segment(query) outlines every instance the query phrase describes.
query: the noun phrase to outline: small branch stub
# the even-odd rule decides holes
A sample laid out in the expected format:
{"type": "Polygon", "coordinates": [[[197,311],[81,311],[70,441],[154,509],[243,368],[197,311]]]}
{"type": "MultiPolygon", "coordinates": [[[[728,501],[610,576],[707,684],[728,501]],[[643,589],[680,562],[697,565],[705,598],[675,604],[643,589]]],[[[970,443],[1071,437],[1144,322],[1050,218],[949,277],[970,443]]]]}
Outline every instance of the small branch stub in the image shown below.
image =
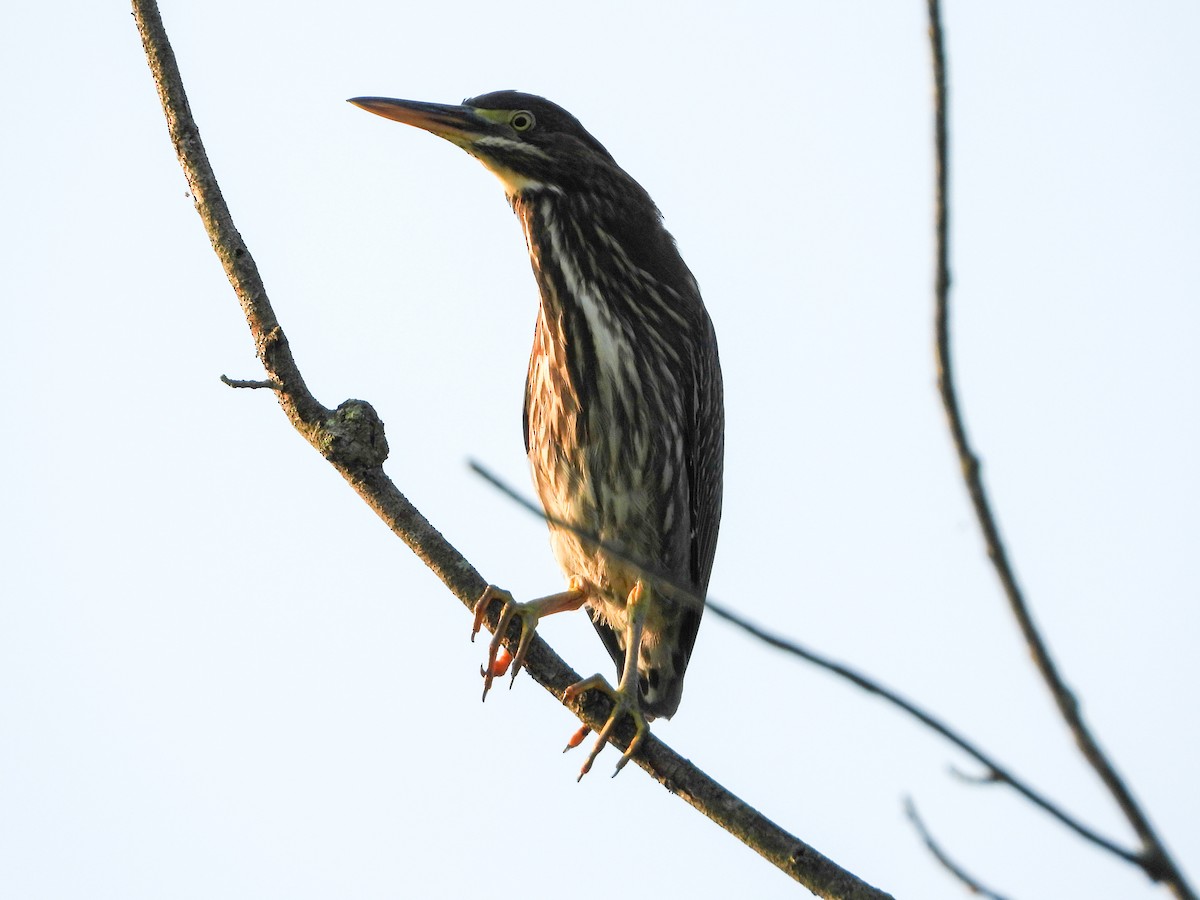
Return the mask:
{"type": "Polygon", "coordinates": [[[276,391],[283,391],[283,386],[272,380],[246,380],[232,379],[223,374],[219,377],[223,383],[232,388],[251,389],[268,389],[276,391]]]}

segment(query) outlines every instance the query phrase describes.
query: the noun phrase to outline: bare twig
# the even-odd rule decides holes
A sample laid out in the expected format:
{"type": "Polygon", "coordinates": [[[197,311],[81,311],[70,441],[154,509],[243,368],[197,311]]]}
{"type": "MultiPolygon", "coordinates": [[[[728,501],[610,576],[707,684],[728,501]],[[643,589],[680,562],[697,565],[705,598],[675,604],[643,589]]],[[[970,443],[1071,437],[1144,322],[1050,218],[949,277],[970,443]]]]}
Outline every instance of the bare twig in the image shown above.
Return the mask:
{"type": "Polygon", "coordinates": [[[965,870],[953,861],[935,840],[920,817],[911,798],[905,798],[905,813],[914,826],[928,850],[944,867],[970,891],[989,900],[1006,900],[1005,897],[983,886],[979,881],[967,874],[965,870]]]}
{"type": "Polygon", "coordinates": [[[989,770],[994,780],[1005,783],[1081,837],[1130,862],[1140,864],[1138,855],[1093,830],[1036,791],[953,729],[896,692],[842,664],[822,656],[787,639],[763,630],[725,607],[715,604],[710,600],[708,604],[713,613],[734,624],[768,644],[804,659],[836,675],[877,696],[907,713],[975,759],[989,770]]]}
{"type": "MultiPolygon", "coordinates": [[[[981,774],[976,774],[968,773],[952,765],[949,768],[950,774],[964,783],[974,785],[988,785],[1002,783],[1004,780],[1001,775],[993,769],[988,770],[981,774]]],[[[1129,861],[1136,862],[1136,858],[1129,861]]]]}
{"type": "Polygon", "coordinates": [[[950,348],[949,297],[951,279],[949,264],[949,197],[948,98],[945,53],[939,0],[928,0],[929,31],[933,66],[935,105],[936,199],[936,351],[939,390],[964,479],[993,566],[1037,668],[1084,758],[1101,779],[1139,839],[1142,851],[1133,859],[1151,879],[1164,882],[1180,900],[1197,900],[1195,895],[1147,818],[1085,722],[1076,697],[1061,676],[1038,629],[1012,567],[983,483],[979,459],[968,439],[955,388],[950,348]]]}
{"type": "MultiPolygon", "coordinates": [[[[318,402],[304,384],[251,257],[233,223],[207,159],[185,95],[183,84],[154,0],[133,0],[133,11],[168,123],[170,136],[212,244],[239,299],[269,380],[279,385],[276,397],[294,426],[335,467],[367,503],[469,609],[485,588],[485,581],[445,538],[413,507],[382,470],[388,452],[382,424],[369,403],[350,399],[332,411],[318,402]]],[[[866,884],[766,818],[652,736],[633,760],[654,778],[818,896],[851,900],[884,900],[890,896],[866,884]]],[[[562,701],[564,689],[580,679],[540,638],[534,640],[525,664],[532,678],[562,701]]],[[[589,727],[603,728],[612,704],[598,692],[587,692],[569,706],[589,727]]],[[[627,721],[614,737],[616,745],[626,748],[633,732],[627,721]]],[[[521,630],[514,621],[506,640],[514,649],[521,630]]],[[[494,614],[488,626],[497,627],[494,614]]]]}
{"type": "Polygon", "coordinates": [[[240,389],[268,389],[278,391],[283,389],[279,383],[271,380],[247,380],[231,379],[222,374],[219,379],[229,387],[240,389]]]}

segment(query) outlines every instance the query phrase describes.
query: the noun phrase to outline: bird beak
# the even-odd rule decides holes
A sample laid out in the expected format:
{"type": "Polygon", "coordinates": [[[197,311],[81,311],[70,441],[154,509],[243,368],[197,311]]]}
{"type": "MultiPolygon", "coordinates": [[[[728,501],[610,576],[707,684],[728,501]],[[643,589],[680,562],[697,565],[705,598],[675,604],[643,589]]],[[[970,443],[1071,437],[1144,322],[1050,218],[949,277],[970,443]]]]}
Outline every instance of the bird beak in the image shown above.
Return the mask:
{"type": "Polygon", "coordinates": [[[359,97],[348,100],[351,104],[382,117],[420,128],[463,147],[471,145],[493,124],[468,107],[377,97],[359,97]]]}
{"type": "MultiPolygon", "coordinates": [[[[510,197],[534,185],[541,185],[538,180],[515,170],[505,163],[497,160],[483,139],[489,136],[503,136],[504,124],[511,113],[501,110],[477,109],[467,106],[458,106],[376,97],[351,98],[348,102],[377,115],[422,129],[453,143],[481,162],[500,179],[510,197]]],[[[527,152],[549,159],[545,153],[532,146],[527,152]]],[[[510,139],[506,143],[516,143],[510,139]]]]}

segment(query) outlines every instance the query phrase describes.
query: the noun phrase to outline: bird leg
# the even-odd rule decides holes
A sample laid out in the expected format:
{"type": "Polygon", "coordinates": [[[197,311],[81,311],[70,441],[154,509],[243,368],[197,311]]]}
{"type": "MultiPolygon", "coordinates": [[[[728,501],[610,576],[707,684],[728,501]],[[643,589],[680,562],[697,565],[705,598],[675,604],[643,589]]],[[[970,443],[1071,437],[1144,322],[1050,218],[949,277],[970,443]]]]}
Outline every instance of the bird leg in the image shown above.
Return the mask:
{"type": "Polygon", "coordinates": [[[474,606],[474,621],[471,636],[472,642],[483,625],[491,600],[500,599],[503,604],[499,619],[489,646],[487,663],[480,670],[484,680],[483,699],[485,700],[495,678],[504,675],[511,665],[510,689],[521,668],[540,619],[555,613],[579,609],[589,596],[583,578],[577,576],[570,578],[568,591],[522,603],[515,601],[511,593],[489,584],[474,606]],[[510,654],[502,644],[514,615],[521,621],[521,634],[515,654],[510,654]]]}
{"type": "MultiPolygon", "coordinates": [[[[613,776],[619,773],[642,744],[649,733],[649,725],[640,705],[637,666],[649,600],[643,583],[640,579],[629,592],[626,607],[628,622],[624,665],[618,687],[614,690],[602,675],[597,674],[568,687],[564,693],[564,700],[573,700],[585,691],[593,689],[603,692],[612,700],[613,708],[580,772],[577,781],[589,772],[595,760],[605,745],[623,714],[628,714],[633,721],[635,734],[628,747],[616,765],[613,776]]],[[[590,729],[585,725],[571,738],[564,752],[582,743],[590,729]]]]}

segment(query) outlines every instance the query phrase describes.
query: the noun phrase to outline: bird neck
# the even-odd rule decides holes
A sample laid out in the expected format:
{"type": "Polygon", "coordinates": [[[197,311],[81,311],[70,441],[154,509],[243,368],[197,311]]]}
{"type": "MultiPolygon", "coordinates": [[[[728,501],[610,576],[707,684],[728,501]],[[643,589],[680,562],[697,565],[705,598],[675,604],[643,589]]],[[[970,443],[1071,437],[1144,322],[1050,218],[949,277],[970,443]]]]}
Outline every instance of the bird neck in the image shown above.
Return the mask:
{"type": "Polygon", "coordinates": [[[533,269],[541,290],[543,305],[552,318],[560,319],[567,306],[590,302],[602,304],[606,312],[634,327],[647,316],[675,318],[681,326],[702,307],[695,280],[682,260],[653,203],[631,179],[634,202],[618,202],[608,195],[566,192],[550,186],[514,194],[509,200],[523,227],[533,269]]]}

